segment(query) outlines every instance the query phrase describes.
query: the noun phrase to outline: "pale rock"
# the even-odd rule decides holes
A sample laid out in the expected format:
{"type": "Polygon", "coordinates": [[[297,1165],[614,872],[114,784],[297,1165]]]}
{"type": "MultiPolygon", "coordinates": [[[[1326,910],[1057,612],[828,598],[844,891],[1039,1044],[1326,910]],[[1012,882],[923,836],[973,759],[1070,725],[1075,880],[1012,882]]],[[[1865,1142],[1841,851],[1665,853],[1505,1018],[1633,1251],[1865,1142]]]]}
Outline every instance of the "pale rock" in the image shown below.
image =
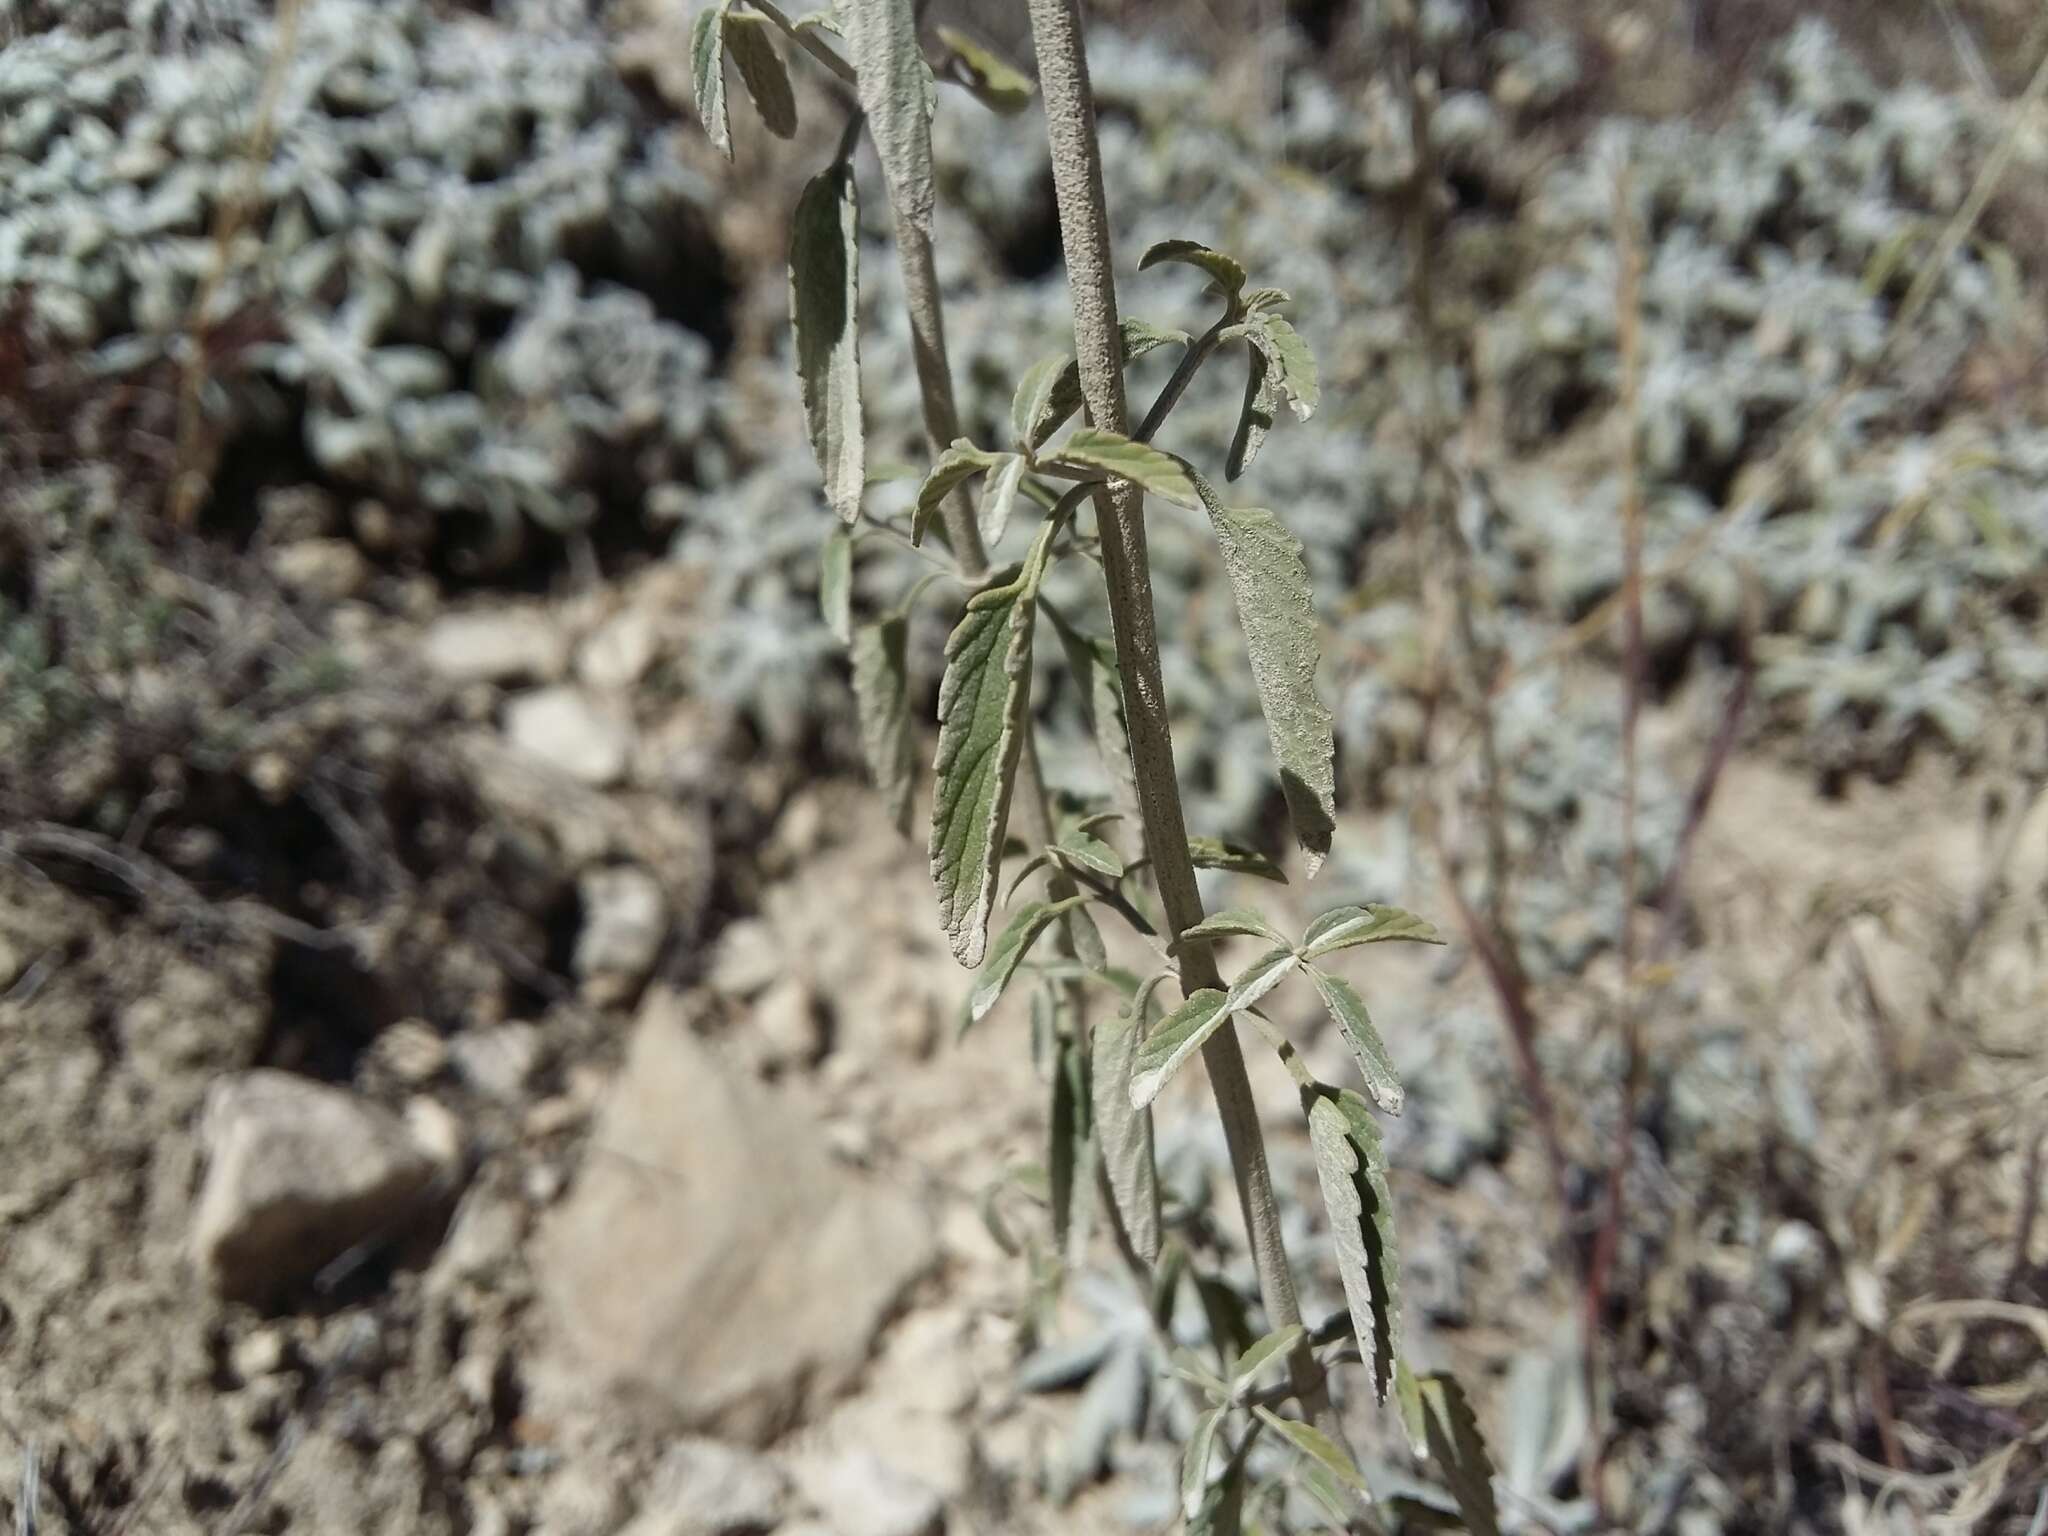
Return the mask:
{"type": "Polygon", "coordinates": [[[546,1221],[536,1248],[538,1282],[554,1321],[548,1365],[567,1387],[605,1391],[656,1423],[753,1441],[770,1438],[843,1389],[864,1365],[881,1324],[934,1256],[927,1218],[911,1198],[837,1168],[818,1145],[810,1106],[761,1086],[692,1034],[679,999],[660,991],[643,1007],[630,1050],[592,1136],[605,1153],[585,1160],[569,1198],[546,1221]]]}
{"type": "Polygon", "coordinates": [[[600,626],[581,646],[576,660],[577,677],[588,686],[602,690],[623,691],[634,687],[650,668],[658,649],[658,637],[653,617],[643,608],[633,607],[619,613],[600,626]]]}
{"type": "Polygon", "coordinates": [[[855,1449],[822,1456],[797,1458],[793,1469],[800,1491],[841,1536],[931,1536],[944,1528],[944,1504],[938,1492],[899,1471],[870,1451],[855,1449]]]}
{"type": "Polygon", "coordinates": [[[714,989],[730,997],[748,998],[760,993],[792,969],[785,959],[773,929],[760,918],[742,918],[728,925],[720,936],[710,978],[714,989]]]}
{"type": "Polygon", "coordinates": [[[369,582],[370,565],[352,541],[342,539],[316,538],[287,543],[271,550],[265,560],[273,576],[284,586],[303,596],[335,602],[356,595],[369,582]]]}
{"type": "Polygon", "coordinates": [[[567,648],[550,618],[541,609],[509,607],[448,614],[433,621],[420,641],[424,664],[437,675],[454,684],[533,682],[551,682],[563,674],[567,648]]]}
{"type": "Polygon", "coordinates": [[[524,756],[575,782],[599,788],[615,785],[624,777],[634,746],[630,722],[619,712],[601,705],[571,685],[556,685],[520,695],[507,704],[504,727],[510,744],[524,756]]]}
{"type": "Polygon", "coordinates": [[[493,1277],[509,1273],[522,1233],[522,1215],[514,1201],[479,1189],[471,1192],[458,1207],[448,1233],[427,1275],[430,1289],[443,1290],[464,1281],[488,1284],[493,1277]]]}
{"type": "Polygon", "coordinates": [[[762,1064],[778,1068],[807,1068],[822,1059],[828,1049],[829,1035],[825,1017],[810,986],[800,978],[790,976],[772,985],[755,1004],[750,1023],[741,1027],[747,1028],[762,1064]]]}
{"type": "Polygon", "coordinates": [[[372,1058],[384,1065],[400,1082],[416,1086],[429,1082],[445,1068],[450,1057],[447,1043],[426,1020],[414,1018],[399,1021],[381,1032],[371,1046],[372,1058]]]}
{"type": "Polygon", "coordinates": [[[774,1462],[756,1453],[712,1439],[686,1438],[671,1445],[654,1471],[639,1512],[619,1536],[747,1536],[776,1529],[790,1496],[789,1478],[774,1462]]]}
{"type": "Polygon", "coordinates": [[[624,865],[588,871],[578,883],[584,919],[572,961],[575,973],[587,982],[606,983],[616,995],[628,994],[651,974],[669,930],[669,908],[664,892],[652,875],[638,866],[624,865]]]}
{"type": "Polygon", "coordinates": [[[215,1290],[228,1297],[263,1301],[313,1273],[358,1242],[394,1231],[418,1213],[438,1170],[435,1162],[395,1116],[348,1093],[276,1070],[261,1069],[220,1079],[210,1091],[200,1130],[208,1167],[191,1222],[194,1260],[215,1290]]]}
{"type": "Polygon", "coordinates": [[[618,1479],[580,1461],[570,1461],[558,1468],[538,1500],[536,1529],[554,1536],[614,1536],[625,1516],[625,1502],[618,1479]]]}
{"type": "Polygon", "coordinates": [[[463,1030],[450,1044],[450,1056],[457,1075],[473,1090],[499,1102],[512,1103],[521,1099],[539,1063],[542,1044],[541,1030],[532,1022],[518,1021],[501,1025],[463,1030]]]}
{"type": "Polygon", "coordinates": [[[230,1353],[230,1365],[236,1378],[246,1384],[276,1374],[284,1368],[288,1353],[287,1341],[281,1329],[267,1326],[256,1329],[236,1342],[230,1353]]]}

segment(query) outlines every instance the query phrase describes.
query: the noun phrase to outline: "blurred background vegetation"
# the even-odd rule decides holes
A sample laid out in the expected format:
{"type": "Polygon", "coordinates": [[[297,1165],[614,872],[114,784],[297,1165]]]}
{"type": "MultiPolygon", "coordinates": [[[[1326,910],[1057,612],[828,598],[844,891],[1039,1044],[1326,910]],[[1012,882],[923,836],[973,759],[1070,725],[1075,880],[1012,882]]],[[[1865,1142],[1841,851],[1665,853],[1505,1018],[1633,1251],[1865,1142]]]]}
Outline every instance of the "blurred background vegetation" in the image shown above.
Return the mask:
{"type": "MultiPolygon", "coordinates": [[[[709,149],[689,107],[686,0],[0,0],[0,1501],[39,1471],[42,1530],[1143,1531],[1167,1524],[1185,1420],[1114,1263],[1048,1264],[1027,1172],[1045,1119],[1022,1003],[952,1043],[962,976],[935,948],[922,865],[864,791],[844,664],[817,612],[816,551],[830,522],[795,406],[784,261],[788,212],[843,120],[831,83],[802,72],[795,146],[737,112],[732,165],[709,149]],[[606,1220],[628,1165],[717,1168],[737,1207],[787,1201],[783,1224],[688,1204],[606,1220]],[[837,1309],[807,1252],[811,1189],[872,1224],[847,1241],[875,1294],[837,1309]],[[663,1075],[721,1083],[759,1114],[663,1116],[663,1075]],[[751,1313],[699,1261],[709,1231],[754,1279],[751,1313]],[[807,1125],[807,1162],[748,1150],[750,1125],[807,1125]],[[733,1309],[766,1340],[724,1359],[705,1321],[733,1309]],[[345,1129],[264,1155],[265,1116],[345,1129]],[[325,1098],[266,1111],[267,1072],[325,1098]]],[[[1323,410],[1278,438],[1239,487],[1307,544],[1339,737],[1338,849],[1299,907],[1395,900],[1455,935],[1444,956],[1360,974],[1413,1093],[1389,1136],[1422,1354],[1463,1372],[1494,1446],[1505,1520],[1526,1531],[2028,1532],[2048,1526],[2048,1224],[2039,1217],[2048,1099],[2048,12],[2032,0],[1426,0],[1409,46],[1370,0],[1129,0],[1095,6],[1090,40],[1126,315],[1187,326],[1200,282],[1133,268],[1153,240],[1201,238],[1286,290],[1323,369],[1323,410]],[[1640,643],[1628,640],[1625,528],[1641,532],[1640,643]]],[[[1069,336],[1043,124],[944,94],[936,239],[966,430],[988,441],[1023,370],[1069,336]]],[[[1193,824],[1280,853],[1289,842],[1220,570],[1199,529],[1152,510],[1162,637],[1193,824]]],[[[916,386],[874,166],[865,156],[864,370],[871,458],[922,463],[916,386]]],[[[1225,1164],[1197,1099],[1168,1096],[1159,1129],[1180,1228],[1249,1297],[1225,1164]]],[[[1095,778],[1079,704],[1048,669],[1038,690],[1055,782],[1095,778]]],[[[1221,456],[1240,386],[1203,378],[1171,429],[1190,456],[1221,456]]],[[[935,0],[929,12],[1029,68],[1021,7],[935,0]]],[[[1407,1489],[1399,1437],[1354,1403],[1376,1483],[1407,1489]]],[[[929,694],[950,613],[928,604],[911,629],[912,681],[929,694]]],[[[1306,1148],[1281,1141],[1280,1182],[1311,1191],[1306,1148]]],[[[1342,1308],[1328,1273],[1308,1288],[1312,1317],[1342,1308]]]]}

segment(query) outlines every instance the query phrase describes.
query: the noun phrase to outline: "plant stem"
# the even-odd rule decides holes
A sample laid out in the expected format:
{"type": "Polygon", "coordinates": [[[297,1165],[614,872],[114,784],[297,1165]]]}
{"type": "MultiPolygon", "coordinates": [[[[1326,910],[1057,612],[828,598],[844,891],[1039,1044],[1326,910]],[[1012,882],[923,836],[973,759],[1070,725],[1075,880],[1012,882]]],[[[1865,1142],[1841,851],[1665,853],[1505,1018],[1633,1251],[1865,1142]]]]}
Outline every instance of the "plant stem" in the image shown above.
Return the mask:
{"type": "MultiPolygon", "coordinates": [[[[1049,133],[1057,202],[1075,322],[1076,355],[1089,418],[1097,428],[1124,433],[1128,416],[1099,145],[1076,0],[1030,0],[1029,10],[1049,133]]],[[[1163,908],[1175,935],[1199,923],[1204,914],[1187,840],[1175,769],[1153,608],[1141,490],[1122,481],[1095,497],[1113,632],[1126,692],[1126,716],[1144,831],[1163,908]]],[[[1227,1027],[1211,1035],[1202,1052],[1226,1134],[1269,1327],[1279,1329],[1299,1322],[1300,1314],[1255,1105],[1236,1033],[1227,1027]]],[[[1320,1367],[1305,1346],[1290,1361],[1293,1384],[1306,1416],[1335,1440],[1342,1436],[1320,1367]]],[[[1183,945],[1181,975],[1187,991],[1221,984],[1208,944],[1183,945]]]]}

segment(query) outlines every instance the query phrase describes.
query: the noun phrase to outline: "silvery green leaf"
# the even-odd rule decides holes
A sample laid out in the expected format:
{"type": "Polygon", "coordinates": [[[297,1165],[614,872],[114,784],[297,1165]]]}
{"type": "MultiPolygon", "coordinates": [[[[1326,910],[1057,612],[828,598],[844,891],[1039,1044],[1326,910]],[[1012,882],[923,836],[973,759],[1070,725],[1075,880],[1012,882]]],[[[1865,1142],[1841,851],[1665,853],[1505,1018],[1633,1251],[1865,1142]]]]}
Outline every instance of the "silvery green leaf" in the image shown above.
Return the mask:
{"type": "Polygon", "coordinates": [[[698,13],[692,25],[691,52],[695,105],[706,134],[714,146],[730,160],[732,153],[725,89],[724,67],[727,0],[717,0],[698,13]]]}
{"type": "Polygon", "coordinates": [[[913,0],[860,0],[839,13],[857,75],[859,97],[887,181],[895,216],[908,227],[926,235],[930,230],[934,198],[929,106],[930,72],[919,45],[913,0]]]}
{"type": "Polygon", "coordinates": [[[1078,906],[1066,912],[1061,919],[1077,958],[1089,972],[1099,974],[1108,968],[1108,957],[1099,928],[1086,906],[1078,906]]]}
{"type": "Polygon", "coordinates": [[[1286,937],[1254,908],[1231,908],[1206,916],[1203,921],[1184,931],[1182,938],[1211,938],[1240,935],[1264,938],[1275,944],[1287,944],[1286,937]]]}
{"type": "Polygon", "coordinates": [[[1286,802],[1312,878],[1328,852],[1334,825],[1334,741],[1331,716],[1316,691],[1319,649],[1311,589],[1302,546],[1268,510],[1224,507],[1207,481],[1196,475],[1193,480],[1215,529],[1233,592],[1286,802]]]}
{"type": "Polygon", "coordinates": [[[910,716],[906,667],[907,620],[898,616],[862,626],[853,634],[852,673],[864,757],[893,824],[907,836],[915,784],[915,758],[910,716]]]}
{"type": "Polygon", "coordinates": [[[1081,905],[1088,898],[1076,895],[1059,902],[1034,902],[1020,909],[1000,934],[969,996],[970,1022],[979,1022],[998,1002],[1033,944],[1061,914],[1081,905]]]}
{"type": "Polygon", "coordinates": [[[1126,869],[1115,850],[1106,843],[1090,834],[1076,829],[1063,836],[1053,851],[1063,862],[1113,880],[1121,879],[1126,869]]]}
{"type": "Polygon", "coordinates": [[[1199,1356],[1185,1348],[1175,1350],[1171,1358],[1171,1371],[1174,1376],[1198,1389],[1217,1407],[1228,1407],[1230,1393],[1228,1384],[1206,1367],[1199,1356]]]}
{"type": "Polygon", "coordinates": [[[769,131],[784,140],[793,137],[797,123],[797,112],[787,68],[771,36],[769,21],[751,12],[730,12],[724,20],[724,44],[740,71],[742,81],[769,131]]]}
{"type": "Polygon", "coordinates": [[[1184,1450],[1181,1480],[1181,1500],[1183,1515],[1192,1522],[1203,1505],[1209,1482],[1209,1471],[1216,1435],[1226,1410],[1213,1408],[1200,1415],[1184,1450]]]}
{"type": "Polygon", "coordinates": [[[1003,899],[1006,903],[1014,898],[1021,885],[1034,873],[1047,867],[1051,861],[1049,855],[1041,853],[1030,859],[1017,870],[1003,894],[1003,899]]]}
{"type": "Polygon", "coordinates": [[[1034,427],[1049,410],[1062,373],[1074,369],[1074,389],[1078,395],[1078,373],[1071,354],[1056,352],[1043,357],[1027,371],[1016,387],[1011,408],[1011,425],[1014,441],[1021,450],[1034,450],[1042,439],[1034,440],[1034,427]]]}
{"type": "Polygon", "coordinates": [[[1189,837],[1188,844],[1191,861],[1195,867],[1245,875],[1278,883],[1287,883],[1287,876],[1273,861],[1257,850],[1244,845],[1213,837],[1189,837]]]}
{"type": "Polygon", "coordinates": [[[988,923],[1029,704],[1030,663],[1038,587],[1047,561],[1055,525],[1048,520],[1024,565],[1010,578],[975,593],[948,641],[939,701],[939,740],[935,769],[937,784],[931,826],[931,867],[940,898],[942,923],[955,956],[963,966],[978,967],[986,950],[988,923]]]}
{"type": "Polygon", "coordinates": [[[1375,1103],[1388,1113],[1400,1114],[1405,1094],[1386,1045],[1368,1016],[1363,1000],[1347,980],[1310,965],[1309,974],[1332,1018],[1337,1022],[1357,1060],[1368,1091],[1375,1103]]]}
{"type": "Polygon", "coordinates": [[[1051,1199],[1055,1243],[1061,1251],[1066,1251],[1075,1214],[1076,1181],[1091,1174],[1092,1107],[1088,1081],[1088,1061],[1085,1046],[1073,1033],[1060,1035],[1054,1061],[1051,1110],[1049,1118],[1051,1199]]]}
{"type": "Polygon", "coordinates": [[[952,27],[938,26],[935,32],[959,67],[962,82],[985,105],[1004,115],[1013,115],[1027,107],[1034,93],[1033,81],[966,34],[952,27]]]}
{"type": "Polygon", "coordinates": [[[933,516],[947,495],[974,475],[995,466],[1010,456],[981,450],[963,438],[955,441],[941,456],[921,485],[913,512],[912,537],[913,544],[921,544],[933,516]]]}
{"type": "Polygon", "coordinates": [[[1264,287],[1246,291],[1243,297],[1243,306],[1248,314],[1291,303],[1291,295],[1284,290],[1273,287],[1264,287]]]}
{"type": "Polygon", "coordinates": [[[1402,1343],[1398,1250],[1381,1138],[1365,1099],[1348,1090],[1305,1090],[1311,1141],[1346,1297],[1363,1360],[1372,1372],[1376,1397],[1383,1403],[1391,1386],[1402,1343]]]}
{"type": "Polygon", "coordinates": [[[1130,1099],[1134,1110],[1148,1108],[1168,1080],[1228,1017],[1223,1007],[1227,994],[1219,989],[1199,989],[1149,1033],[1135,1056],[1130,1084],[1130,1099]]]}
{"type": "Polygon", "coordinates": [[[791,312],[801,396],[809,438],[822,473],[827,500],[844,523],[857,520],[864,483],[864,442],[859,380],[858,277],[858,206],[854,179],[848,166],[834,166],[814,177],[805,187],[793,216],[790,261],[791,312]]]}
{"type": "Polygon", "coordinates": [[[1242,1511],[1246,1493],[1245,1465],[1251,1444],[1248,1436],[1220,1477],[1209,1486],[1200,1506],[1187,1520],[1185,1536],[1240,1536],[1242,1528],[1242,1511]]]}
{"type": "Polygon", "coordinates": [[[1195,266],[1209,275],[1219,290],[1234,302],[1246,282],[1247,275],[1243,266],[1234,259],[1192,240],[1174,239],[1156,243],[1145,252],[1139,263],[1139,271],[1145,271],[1160,263],[1175,262],[1195,266]]]}
{"type": "Polygon", "coordinates": [[[1049,604],[1044,609],[1054,624],[1078,689],[1082,712],[1118,804],[1134,815],[1137,802],[1135,776],[1125,719],[1122,684],[1113,645],[1073,629],[1058,610],[1049,604]]]}
{"type": "Polygon", "coordinates": [[[1065,472],[1081,480],[1122,479],[1174,503],[1191,508],[1202,504],[1187,465],[1177,457],[1117,433],[1085,427],[1077,429],[1056,448],[1040,456],[1039,467],[1052,472],[1065,472]]]}
{"type": "Polygon", "coordinates": [[[1036,1394],[1067,1390],[1089,1379],[1105,1361],[1120,1342],[1120,1335],[1113,1330],[1106,1329],[1081,1340],[1041,1346],[1019,1363],[1016,1369],[1016,1383],[1019,1391],[1036,1394]]]}
{"type": "MultiPolygon", "coordinates": [[[[1048,383],[1034,387],[1036,403],[1028,420],[1028,431],[1019,431],[1020,441],[1032,452],[1039,448],[1082,406],[1083,398],[1078,365],[1071,355],[1061,354],[1060,365],[1048,383]],[[1042,387],[1042,397],[1035,392],[1042,387]]],[[[1186,345],[1190,339],[1185,332],[1155,327],[1141,320],[1127,319],[1120,322],[1121,351],[1125,366],[1165,344],[1186,345]]],[[[1013,400],[1013,426],[1017,419],[1016,404],[1013,400]]]]}
{"type": "Polygon", "coordinates": [[[1491,1480],[1494,1471],[1475,1417],[1460,1385],[1449,1374],[1434,1374],[1420,1379],[1420,1396],[1427,1410],[1424,1423],[1431,1459],[1437,1463],[1451,1491],[1469,1536],[1500,1536],[1498,1512],[1491,1480]]]}
{"type": "Polygon", "coordinates": [[[1002,539],[1027,465],[1025,458],[1019,454],[998,455],[999,462],[986,479],[977,521],[984,544],[992,548],[1002,539]]]}
{"type": "Polygon", "coordinates": [[[1305,1461],[1299,1467],[1300,1484],[1320,1510],[1329,1528],[1339,1534],[1355,1530],[1356,1514],[1353,1497],[1338,1478],[1319,1462],[1305,1461]]]}
{"type": "Polygon", "coordinates": [[[1229,1385],[1232,1399],[1241,1399],[1262,1372],[1276,1360],[1284,1359],[1303,1338],[1305,1330],[1298,1324],[1266,1335],[1245,1350],[1235,1364],[1229,1385]]]}
{"type": "Polygon", "coordinates": [[[842,37],[843,33],[834,7],[828,6],[803,14],[792,23],[791,32],[801,35],[808,27],[835,37],[842,37]]]}
{"type": "Polygon", "coordinates": [[[1347,1451],[1311,1425],[1301,1421],[1286,1419],[1265,1407],[1254,1409],[1261,1421],[1288,1441],[1294,1448],[1347,1487],[1362,1495],[1369,1495],[1367,1484],[1347,1451]]]}
{"type": "Polygon", "coordinates": [[[1150,1034],[1137,1054],[1131,1085],[1133,1107],[1145,1108],[1192,1054],[1237,1011],[1252,1007],[1300,964],[1291,947],[1278,947],[1257,959],[1233,981],[1227,992],[1206,988],[1194,994],[1150,1034]]]}
{"type": "Polygon", "coordinates": [[[1412,1452],[1418,1459],[1428,1456],[1428,1443],[1425,1410],[1419,1381],[1404,1358],[1396,1363],[1394,1387],[1399,1415],[1412,1452]]]}
{"type": "Polygon", "coordinates": [[[1292,948],[1284,944],[1255,959],[1231,984],[1226,997],[1225,1011],[1232,1014],[1252,1008],[1287,977],[1300,967],[1301,961],[1292,948]]]}
{"type": "Polygon", "coordinates": [[[1128,1341],[1111,1352],[1101,1367],[1093,1374],[1074,1411],[1060,1467],[1055,1472],[1052,1491],[1061,1502],[1107,1467],[1111,1446],[1118,1433],[1135,1433],[1143,1423],[1151,1373],[1145,1351],[1137,1341],[1128,1341]]]}
{"type": "Polygon", "coordinates": [[[1306,342],[1286,319],[1267,310],[1249,316],[1240,328],[1255,351],[1264,357],[1278,390],[1299,420],[1307,421],[1319,405],[1319,369],[1306,342]]]}
{"type": "Polygon", "coordinates": [[[1257,347],[1247,347],[1248,368],[1246,388],[1238,422],[1226,459],[1226,479],[1235,482],[1253,463],[1273,423],[1278,400],[1278,394],[1266,355],[1257,347]]]}
{"type": "Polygon", "coordinates": [[[835,525],[825,539],[820,558],[819,599],[821,615],[828,629],[841,644],[850,644],[853,553],[853,542],[850,530],[844,525],[835,525]]]}
{"type": "Polygon", "coordinates": [[[1163,973],[1144,982],[1130,1004],[1097,1024],[1093,1030],[1091,1080],[1097,1137],[1115,1210],[1133,1250],[1148,1264],[1157,1260],[1161,1238],[1160,1207],[1150,1114],[1132,1107],[1130,1085],[1138,1043],[1149,1021],[1151,992],[1163,978],[1163,973]]]}
{"type": "Polygon", "coordinates": [[[1401,941],[1442,944],[1444,940],[1432,924],[1399,908],[1378,904],[1340,907],[1318,917],[1307,929],[1302,940],[1303,959],[1313,961],[1340,950],[1376,942],[1401,941]]]}

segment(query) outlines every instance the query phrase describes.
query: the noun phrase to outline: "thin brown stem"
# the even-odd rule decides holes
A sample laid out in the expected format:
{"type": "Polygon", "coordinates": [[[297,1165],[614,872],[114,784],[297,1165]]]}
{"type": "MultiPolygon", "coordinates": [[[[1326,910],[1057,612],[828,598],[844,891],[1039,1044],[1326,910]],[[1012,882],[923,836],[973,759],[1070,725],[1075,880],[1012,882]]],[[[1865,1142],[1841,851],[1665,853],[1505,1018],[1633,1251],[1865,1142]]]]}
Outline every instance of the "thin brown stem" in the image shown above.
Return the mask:
{"type": "MultiPolygon", "coordinates": [[[[1051,145],[1056,195],[1075,322],[1076,355],[1090,421],[1099,428],[1124,433],[1128,423],[1114,280],[1093,103],[1082,39],[1078,0],[1031,0],[1030,14],[1051,145]]],[[[1181,933],[1202,920],[1203,907],[1187,845],[1169,725],[1151,591],[1142,492],[1125,481],[1096,495],[1096,504],[1115,643],[1126,690],[1126,713],[1141,812],[1156,885],[1172,932],[1181,933]]],[[[1231,1153],[1238,1191],[1270,1327],[1281,1328],[1298,1322],[1300,1315],[1256,1109],[1236,1033],[1225,1027],[1204,1046],[1204,1057],[1231,1153]]],[[[1320,1366],[1304,1347],[1289,1362],[1304,1413],[1328,1434],[1341,1435],[1320,1366]]],[[[1182,946],[1181,979],[1191,989],[1221,984],[1208,944],[1194,943],[1182,946]]]]}

